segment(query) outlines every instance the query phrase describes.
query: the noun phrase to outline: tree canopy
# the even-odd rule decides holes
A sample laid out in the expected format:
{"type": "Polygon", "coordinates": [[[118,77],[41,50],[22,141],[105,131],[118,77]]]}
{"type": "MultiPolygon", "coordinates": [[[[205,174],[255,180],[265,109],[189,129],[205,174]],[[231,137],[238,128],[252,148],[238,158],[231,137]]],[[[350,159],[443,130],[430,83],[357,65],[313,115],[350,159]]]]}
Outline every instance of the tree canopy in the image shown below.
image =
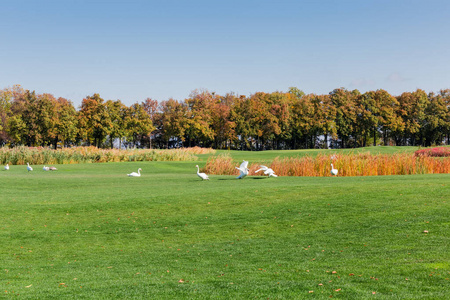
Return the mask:
{"type": "Polygon", "coordinates": [[[92,145],[98,147],[117,147],[128,146],[146,148],[166,148],[188,146],[254,150],[343,147],[360,147],[368,145],[433,145],[448,144],[450,137],[450,89],[427,93],[420,89],[394,96],[383,89],[361,93],[357,90],[338,88],[325,95],[307,94],[295,87],[291,87],[285,92],[276,91],[271,93],[259,92],[246,96],[229,93],[223,96],[206,90],[194,90],[187,99],[159,101],[149,98],[128,107],[119,100],[105,100],[97,93],[83,99],[80,106],[76,109],[70,100],[56,97],[48,93],[38,94],[16,85],[11,88],[0,89],[0,145],[16,145],[61,147],[77,145],[92,145]]]}

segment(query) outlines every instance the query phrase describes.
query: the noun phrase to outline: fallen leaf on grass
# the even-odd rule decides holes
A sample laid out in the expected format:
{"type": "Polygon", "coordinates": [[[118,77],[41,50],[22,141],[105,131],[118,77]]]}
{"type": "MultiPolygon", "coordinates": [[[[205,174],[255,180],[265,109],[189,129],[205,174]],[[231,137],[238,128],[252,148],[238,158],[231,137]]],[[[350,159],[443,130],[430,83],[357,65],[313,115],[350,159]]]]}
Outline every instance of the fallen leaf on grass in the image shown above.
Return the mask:
{"type": "Polygon", "coordinates": [[[28,286],[25,286],[25,288],[29,288],[33,285],[32,284],[28,286]]]}

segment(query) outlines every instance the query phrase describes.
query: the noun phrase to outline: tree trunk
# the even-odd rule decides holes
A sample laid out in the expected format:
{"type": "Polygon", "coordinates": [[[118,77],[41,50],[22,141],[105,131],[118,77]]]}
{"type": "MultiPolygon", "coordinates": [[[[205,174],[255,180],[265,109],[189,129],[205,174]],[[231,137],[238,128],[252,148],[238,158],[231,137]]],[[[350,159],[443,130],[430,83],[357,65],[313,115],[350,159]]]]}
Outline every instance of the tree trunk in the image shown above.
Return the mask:
{"type": "Polygon", "coordinates": [[[376,146],[376,128],[374,128],[373,131],[373,135],[374,141],[373,142],[373,146],[376,146]]]}

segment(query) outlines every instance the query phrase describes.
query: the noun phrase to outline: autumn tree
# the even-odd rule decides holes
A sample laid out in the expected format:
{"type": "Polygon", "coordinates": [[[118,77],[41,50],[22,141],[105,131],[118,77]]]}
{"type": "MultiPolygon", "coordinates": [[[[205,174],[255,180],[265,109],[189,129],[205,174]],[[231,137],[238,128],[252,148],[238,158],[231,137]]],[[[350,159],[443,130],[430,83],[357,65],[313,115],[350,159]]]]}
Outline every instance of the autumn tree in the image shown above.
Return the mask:
{"type": "Polygon", "coordinates": [[[177,101],[173,99],[168,99],[170,100],[160,102],[160,106],[161,114],[158,123],[158,127],[161,133],[166,148],[168,148],[171,141],[175,143],[181,142],[185,140],[185,133],[187,126],[187,108],[184,104],[177,101]]]}
{"type": "Polygon", "coordinates": [[[231,121],[231,113],[232,107],[237,98],[234,94],[229,93],[222,97],[217,97],[213,103],[211,109],[211,113],[210,126],[214,133],[214,147],[217,149],[225,147],[230,145],[231,141],[236,140],[236,134],[235,129],[236,125],[235,122],[231,121]]]}
{"type": "Polygon", "coordinates": [[[397,130],[402,128],[402,120],[396,114],[396,108],[398,105],[397,99],[384,90],[380,90],[374,91],[370,91],[363,94],[356,98],[357,124],[358,131],[362,135],[363,141],[362,146],[365,147],[368,136],[371,135],[373,139],[373,145],[375,146],[379,134],[381,134],[385,145],[386,145],[389,132],[397,130]]]}
{"type": "Polygon", "coordinates": [[[444,140],[446,136],[448,142],[448,136],[450,132],[450,90],[442,90],[438,93],[429,93],[428,97],[429,103],[425,111],[425,115],[426,123],[423,129],[424,134],[425,138],[425,146],[430,146],[433,144],[441,144],[444,140]]]}
{"type": "Polygon", "coordinates": [[[450,89],[443,89],[445,90],[440,90],[439,95],[439,97],[443,100],[440,100],[444,103],[441,105],[445,106],[446,110],[444,114],[442,116],[443,120],[442,121],[442,132],[446,137],[446,141],[447,145],[450,144],[450,89]]]}
{"type": "Polygon", "coordinates": [[[108,133],[109,133],[109,145],[111,149],[114,147],[114,141],[119,138],[119,149],[122,144],[122,139],[126,134],[127,130],[127,126],[126,122],[128,115],[127,107],[119,100],[114,101],[109,99],[105,104],[105,110],[106,110],[105,114],[108,116],[110,121],[108,133]]]}
{"type": "Polygon", "coordinates": [[[399,103],[397,114],[402,118],[404,125],[404,131],[397,128],[396,132],[397,142],[401,136],[402,140],[402,144],[407,144],[416,145],[417,141],[421,144],[423,144],[424,135],[424,131],[421,131],[424,127],[426,123],[426,109],[429,104],[429,100],[426,94],[423,90],[418,89],[414,92],[405,92],[398,96],[397,99],[399,103]]]}
{"type": "Polygon", "coordinates": [[[234,139],[235,148],[243,150],[245,149],[249,149],[251,145],[251,136],[255,134],[255,128],[253,127],[253,123],[249,122],[251,118],[251,114],[249,104],[249,102],[246,97],[242,95],[238,98],[236,98],[230,110],[230,121],[234,123],[235,125],[236,138],[234,139]]]}
{"type": "Polygon", "coordinates": [[[11,88],[6,88],[0,91],[0,144],[4,144],[9,141],[14,142],[10,137],[8,131],[9,133],[9,128],[8,124],[10,118],[14,116],[11,110],[11,107],[15,99],[23,98],[23,96],[25,93],[24,89],[19,85],[15,85],[11,88]]]}
{"type": "Polygon", "coordinates": [[[356,118],[355,104],[357,98],[360,94],[358,90],[349,91],[343,88],[333,90],[330,94],[331,102],[334,106],[336,110],[335,122],[336,126],[336,131],[338,136],[341,140],[341,147],[344,148],[347,146],[350,139],[355,134],[356,118]]]}
{"type": "Polygon", "coordinates": [[[54,141],[54,147],[57,147],[56,143],[61,142],[65,146],[75,143],[78,132],[77,121],[77,114],[76,110],[71,101],[60,97],[55,102],[55,104],[57,115],[55,127],[56,131],[56,137],[54,141]]]}
{"type": "Polygon", "coordinates": [[[313,103],[314,96],[316,95],[311,94],[305,95],[300,98],[295,96],[291,107],[292,115],[292,129],[293,147],[297,149],[299,141],[305,149],[310,146],[311,140],[310,140],[312,129],[314,125],[317,111],[313,103]]]}
{"type": "Polygon", "coordinates": [[[128,139],[132,141],[135,145],[139,142],[140,146],[144,147],[145,140],[148,139],[150,134],[155,128],[152,123],[151,117],[145,110],[143,105],[136,103],[129,107],[127,114],[126,122],[127,128],[127,135],[128,139]]]}
{"type": "Polygon", "coordinates": [[[104,101],[99,94],[93,94],[95,95],[83,99],[78,116],[78,125],[80,130],[79,133],[81,138],[90,145],[95,145],[96,147],[100,147],[110,133],[110,129],[112,126],[111,119],[106,108],[104,101]]]}
{"type": "Polygon", "coordinates": [[[264,150],[266,147],[273,148],[273,142],[277,135],[281,134],[281,130],[278,118],[274,113],[276,109],[276,104],[277,96],[274,97],[270,94],[259,92],[252,95],[248,100],[247,122],[249,122],[251,127],[251,134],[255,142],[255,146],[257,150],[264,150]]]}
{"type": "MultiPolygon", "coordinates": [[[[141,105],[147,114],[149,115],[153,125],[157,124],[158,119],[160,115],[160,114],[158,110],[158,101],[150,98],[148,98],[142,102],[141,105]]],[[[152,146],[153,133],[157,130],[157,127],[153,126],[154,128],[152,133],[150,133],[149,138],[149,147],[151,150],[152,146]]]]}
{"type": "Polygon", "coordinates": [[[11,107],[11,111],[13,116],[9,121],[9,127],[10,135],[20,144],[24,144],[30,146],[37,146],[49,144],[55,133],[54,128],[54,122],[52,118],[55,114],[54,106],[51,97],[48,95],[36,96],[35,91],[31,92],[27,90],[23,96],[15,100],[11,107]]]}
{"type": "Polygon", "coordinates": [[[214,139],[214,132],[210,126],[211,122],[212,110],[215,100],[215,94],[207,91],[200,91],[196,90],[191,93],[190,98],[185,100],[185,106],[187,110],[186,115],[185,139],[187,140],[187,146],[192,146],[192,142],[196,145],[200,143],[204,146],[209,146],[214,139]]]}

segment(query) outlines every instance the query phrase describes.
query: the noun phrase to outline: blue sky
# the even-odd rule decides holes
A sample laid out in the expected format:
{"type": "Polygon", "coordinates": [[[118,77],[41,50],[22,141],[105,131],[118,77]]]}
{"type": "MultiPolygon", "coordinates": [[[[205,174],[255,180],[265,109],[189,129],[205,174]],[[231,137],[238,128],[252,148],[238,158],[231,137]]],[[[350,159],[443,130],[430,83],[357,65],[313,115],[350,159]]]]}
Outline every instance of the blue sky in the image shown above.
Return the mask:
{"type": "Polygon", "coordinates": [[[420,88],[428,92],[450,88],[450,1],[397,1],[393,0],[363,1],[306,1],[268,0],[212,1],[195,0],[141,1],[58,0],[30,1],[16,0],[0,2],[0,89],[20,83],[24,88],[69,99],[78,107],[84,97],[98,92],[104,99],[120,100],[128,105],[150,98],[158,100],[176,99],[183,100],[195,89],[205,89],[223,95],[229,92],[247,96],[256,92],[287,91],[292,85],[308,93],[326,94],[339,86],[362,91],[384,89],[394,95],[420,88]]]}

